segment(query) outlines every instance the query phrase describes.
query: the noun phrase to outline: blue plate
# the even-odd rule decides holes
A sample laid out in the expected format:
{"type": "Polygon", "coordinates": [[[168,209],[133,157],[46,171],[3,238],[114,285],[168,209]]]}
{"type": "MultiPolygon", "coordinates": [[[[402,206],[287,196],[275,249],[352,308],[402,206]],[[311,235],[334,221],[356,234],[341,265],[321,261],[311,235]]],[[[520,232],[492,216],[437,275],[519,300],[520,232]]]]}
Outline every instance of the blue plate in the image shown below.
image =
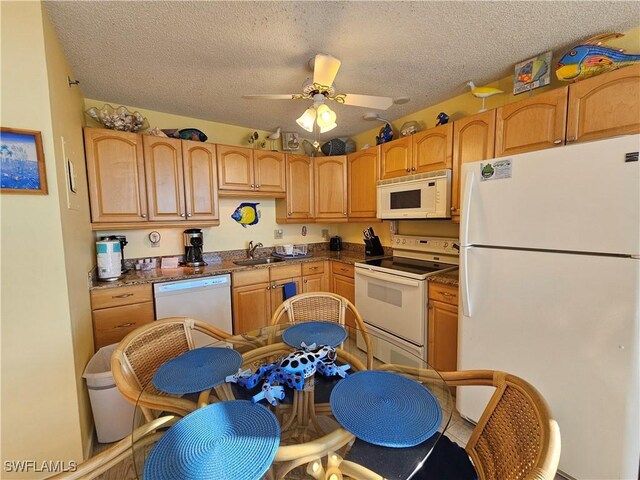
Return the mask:
{"type": "Polygon", "coordinates": [[[236,374],[242,363],[242,357],[240,353],[232,349],[217,347],[205,347],[188,351],[166,362],[158,368],[152,378],[153,385],[161,391],[172,394],[183,394],[199,392],[212,388],[224,382],[226,376],[236,374]]]}
{"type": "Polygon", "coordinates": [[[333,413],[337,421],[347,430],[361,440],[380,446],[401,448],[415,446],[429,439],[439,429],[442,419],[442,412],[437,400],[431,392],[421,384],[413,380],[391,372],[367,370],[355,373],[338,383],[331,393],[330,402],[333,413]]]}
{"type": "Polygon", "coordinates": [[[170,428],[161,438],[150,454],[144,466],[144,478],[155,480],[179,480],[186,479],[217,480],[231,479],[258,480],[266,473],[274,458],[280,442],[280,428],[275,415],[261,405],[244,400],[238,400],[212,404],[190,413],[170,428]]]}
{"type": "Polygon", "coordinates": [[[327,345],[333,347],[340,345],[347,337],[347,332],[343,326],[335,322],[315,321],[305,322],[294,325],[286,329],[282,334],[282,339],[284,343],[295,348],[300,348],[303,342],[307,345],[314,343],[317,345],[327,345]]]}

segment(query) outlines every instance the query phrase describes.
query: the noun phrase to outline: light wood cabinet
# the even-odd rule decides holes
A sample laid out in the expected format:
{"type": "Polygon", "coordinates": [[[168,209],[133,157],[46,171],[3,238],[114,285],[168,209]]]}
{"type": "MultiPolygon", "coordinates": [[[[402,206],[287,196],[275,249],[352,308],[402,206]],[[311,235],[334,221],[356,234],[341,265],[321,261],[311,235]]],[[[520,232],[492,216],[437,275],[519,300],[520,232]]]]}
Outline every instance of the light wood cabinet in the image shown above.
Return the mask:
{"type": "Polygon", "coordinates": [[[376,187],[379,174],[379,157],[380,147],[376,146],[347,155],[347,194],[348,220],[363,221],[372,219],[376,219],[377,209],[377,192],[376,187]]]}
{"type": "Polygon", "coordinates": [[[269,267],[269,271],[271,294],[271,316],[275,313],[276,309],[281,305],[284,300],[284,285],[293,282],[296,286],[296,293],[301,293],[302,284],[301,279],[301,264],[296,263],[294,264],[269,267]]]}
{"type": "Polygon", "coordinates": [[[286,188],[285,161],[285,156],[283,153],[270,151],[260,151],[256,150],[254,153],[254,168],[255,190],[262,192],[271,192],[284,193],[286,188]]]}
{"type": "Polygon", "coordinates": [[[150,221],[218,220],[215,145],[153,136],[143,136],[146,179],[150,221]]]}
{"type": "Polygon", "coordinates": [[[494,109],[473,115],[454,122],[453,127],[453,153],[451,206],[452,222],[459,223],[462,182],[461,176],[462,164],[487,159],[494,158],[496,110],[494,109]]]}
{"type": "Polygon", "coordinates": [[[428,365],[439,371],[455,371],[457,367],[458,310],[457,303],[457,288],[449,285],[434,283],[429,283],[428,331],[428,365]]]}
{"type": "Polygon", "coordinates": [[[567,124],[567,142],[574,142],[587,141],[619,135],[640,133],[640,63],[569,85],[569,100],[567,124]]]}
{"type": "Polygon", "coordinates": [[[384,143],[380,145],[380,178],[385,179],[403,176],[411,173],[413,157],[412,150],[413,145],[411,136],[407,136],[390,142],[384,143]]]}
{"type": "Polygon", "coordinates": [[[420,132],[416,133],[411,136],[413,144],[412,149],[412,153],[413,159],[411,169],[411,174],[421,173],[444,169],[451,168],[452,164],[453,134],[453,124],[449,123],[420,132]]]}
{"type": "Polygon", "coordinates": [[[329,291],[329,271],[328,262],[324,261],[314,262],[304,263],[302,266],[302,293],[318,292],[323,291],[329,291]]]}
{"type": "Polygon", "coordinates": [[[152,285],[138,285],[116,288],[95,289],[90,292],[92,309],[94,340],[94,346],[95,350],[107,345],[119,342],[129,333],[140,326],[154,321],[154,310],[152,292],[152,285]]]}
{"type": "Polygon", "coordinates": [[[92,222],[117,222],[138,223],[147,221],[147,204],[142,141],[140,136],[136,134],[105,129],[91,128],[85,128],[84,133],[89,192],[92,222]]]}
{"type": "Polygon", "coordinates": [[[247,148],[223,145],[217,145],[217,151],[218,175],[220,195],[245,195],[250,192],[252,196],[267,194],[267,196],[284,196],[285,188],[285,167],[284,154],[278,152],[264,151],[258,151],[247,148]]]}
{"type": "MultiPolygon", "coordinates": [[[[348,299],[351,303],[355,304],[355,292],[354,271],[354,267],[355,266],[339,262],[331,261],[331,291],[348,299]]],[[[356,326],[354,316],[349,312],[347,312],[345,322],[348,327],[355,328],[356,326]]]]}
{"type": "Polygon", "coordinates": [[[568,87],[563,87],[517,102],[496,109],[496,127],[495,156],[499,157],[560,146],[564,145],[566,124],[568,87]]]}
{"type": "Polygon", "coordinates": [[[188,141],[182,141],[182,148],[187,220],[199,221],[204,220],[219,220],[218,201],[216,152],[215,145],[211,144],[188,141]]]}
{"type": "Polygon", "coordinates": [[[315,217],[316,221],[346,222],[347,218],[347,156],[328,156],[326,157],[316,157],[314,163],[315,217]]]}
{"type": "Polygon", "coordinates": [[[148,219],[154,221],[177,221],[186,219],[186,214],[184,188],[184,179],[182,161],[182,151],[181,140],[163,137],[144,135],[143,140],[144,157],[148,203],[148,219]]]}
{"type": "Polygon", "coordinates": [[[271,305],[270,284],[267,282],[235,287],[232,288],[233,314],[233,333],[236,335],[268,326],[271,318],[271,305]]]}
{"type": "Polygon", "coordinates": [[[278,223],[287,223],[314,222],[314,180],[313,159],[310,157],[291,154],[287,154],[285,159],[286,173],[286,199],[276,199],[276,217],[278,223]]]}

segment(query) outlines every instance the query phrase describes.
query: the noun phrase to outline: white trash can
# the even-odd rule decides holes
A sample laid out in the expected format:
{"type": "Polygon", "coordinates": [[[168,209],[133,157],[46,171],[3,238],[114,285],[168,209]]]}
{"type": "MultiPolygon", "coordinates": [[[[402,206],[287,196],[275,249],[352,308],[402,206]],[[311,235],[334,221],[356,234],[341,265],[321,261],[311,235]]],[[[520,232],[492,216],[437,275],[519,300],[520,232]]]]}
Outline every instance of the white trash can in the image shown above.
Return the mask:
{"type": "Polygon", "coordinates": [[[123,397],[115,384],[111,371],[111,356],[118,344],[112,344],[99,349],[87,364],[83,376],[86,380],[97,434],[98,443],[109,443],[117,441],[125,437],[131,433],[134,427],[134,416],[135,406],[123,397]]]}

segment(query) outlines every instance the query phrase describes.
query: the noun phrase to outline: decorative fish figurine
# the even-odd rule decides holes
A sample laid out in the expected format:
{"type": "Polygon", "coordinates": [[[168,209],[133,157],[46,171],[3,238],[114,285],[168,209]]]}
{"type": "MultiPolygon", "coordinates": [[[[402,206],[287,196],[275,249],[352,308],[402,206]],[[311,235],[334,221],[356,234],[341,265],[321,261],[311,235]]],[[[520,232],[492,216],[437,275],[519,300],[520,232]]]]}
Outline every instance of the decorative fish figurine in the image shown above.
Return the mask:
{"type": "Polygon", "coordinates": [[[582,44],[576,46],[562,57],[557,65],[556,72],[557,78],[562,81],[574,81],[583,79],[640,62],[640,54],[626,54],[620,49],[602,46],[602,42],[611,38],[618,38],[624,36],[618,32],[600,35],[589,39],[582,44]]]}
{"type": "Polygon", "coordinates": [[[444,112],[440,112],[437,117],[437,121],[436,126],[438,126],[447,124],[449,120],[449,116],[444,112]]]}
{"type": "Polygon", "coordinates": [[[232,214],[230,217],[245,228],[248,225],[256,225],[259,221],[259,214],[256,207],[259,203],[247,203],[245,202],[240,204],[232,214]]]}

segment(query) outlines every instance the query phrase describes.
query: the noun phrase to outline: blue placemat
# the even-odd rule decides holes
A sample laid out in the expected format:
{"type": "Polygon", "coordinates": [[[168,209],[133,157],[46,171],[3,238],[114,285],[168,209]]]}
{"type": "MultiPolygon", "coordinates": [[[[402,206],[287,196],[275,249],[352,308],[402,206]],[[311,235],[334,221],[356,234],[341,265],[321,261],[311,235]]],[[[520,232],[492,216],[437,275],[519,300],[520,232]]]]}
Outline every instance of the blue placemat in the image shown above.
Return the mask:
{"type": "Polygon", "coordinates": [[[275,415],[261,405],[244,400],[237,400],[212,404],[188,414],[168,430],[153,449],[144,466],[144,478],[152,480],[208,479],[215,480],[233,479],[256,480],[263,476],[271,464],[278,448],[280,439],[280,428],[275,415]]]}
{"type": "Polygon", "coordinates": [[[236,373],[242,364],[242,357],[240,353],[232,349],[217,347],[204,347],[188,351],[166,362],[160,366],[151,379],[156,388],[167,393],[176,394],[185,394],[203,391],[218,385],[224,381],[226,376],[236,373]]]}
{"type": "Polygon", "coordinates": [[[307,345],[314,343],[317,345],[327,345],[333,347],[340,345],[347,337],[347,332],[343,326],[334,322],[313,321],[309,322],[305,322],[294,325],[286,329],[282,334],[282,338],[283,342],[295,348],[300,348],[303,341],[307,345]]]}
{"type": "Polygon", "coordinates": [[[391,372],[377,371],[360,371],[339,382],[332,391],[330,402],[335,419],[347,430],[360,439],[373,444],[388,447],[410,447],[420,444],[432,436],[439,428],[442,418],[442,412],[437,400],[427,388],[413,380],[391,372]]]}

